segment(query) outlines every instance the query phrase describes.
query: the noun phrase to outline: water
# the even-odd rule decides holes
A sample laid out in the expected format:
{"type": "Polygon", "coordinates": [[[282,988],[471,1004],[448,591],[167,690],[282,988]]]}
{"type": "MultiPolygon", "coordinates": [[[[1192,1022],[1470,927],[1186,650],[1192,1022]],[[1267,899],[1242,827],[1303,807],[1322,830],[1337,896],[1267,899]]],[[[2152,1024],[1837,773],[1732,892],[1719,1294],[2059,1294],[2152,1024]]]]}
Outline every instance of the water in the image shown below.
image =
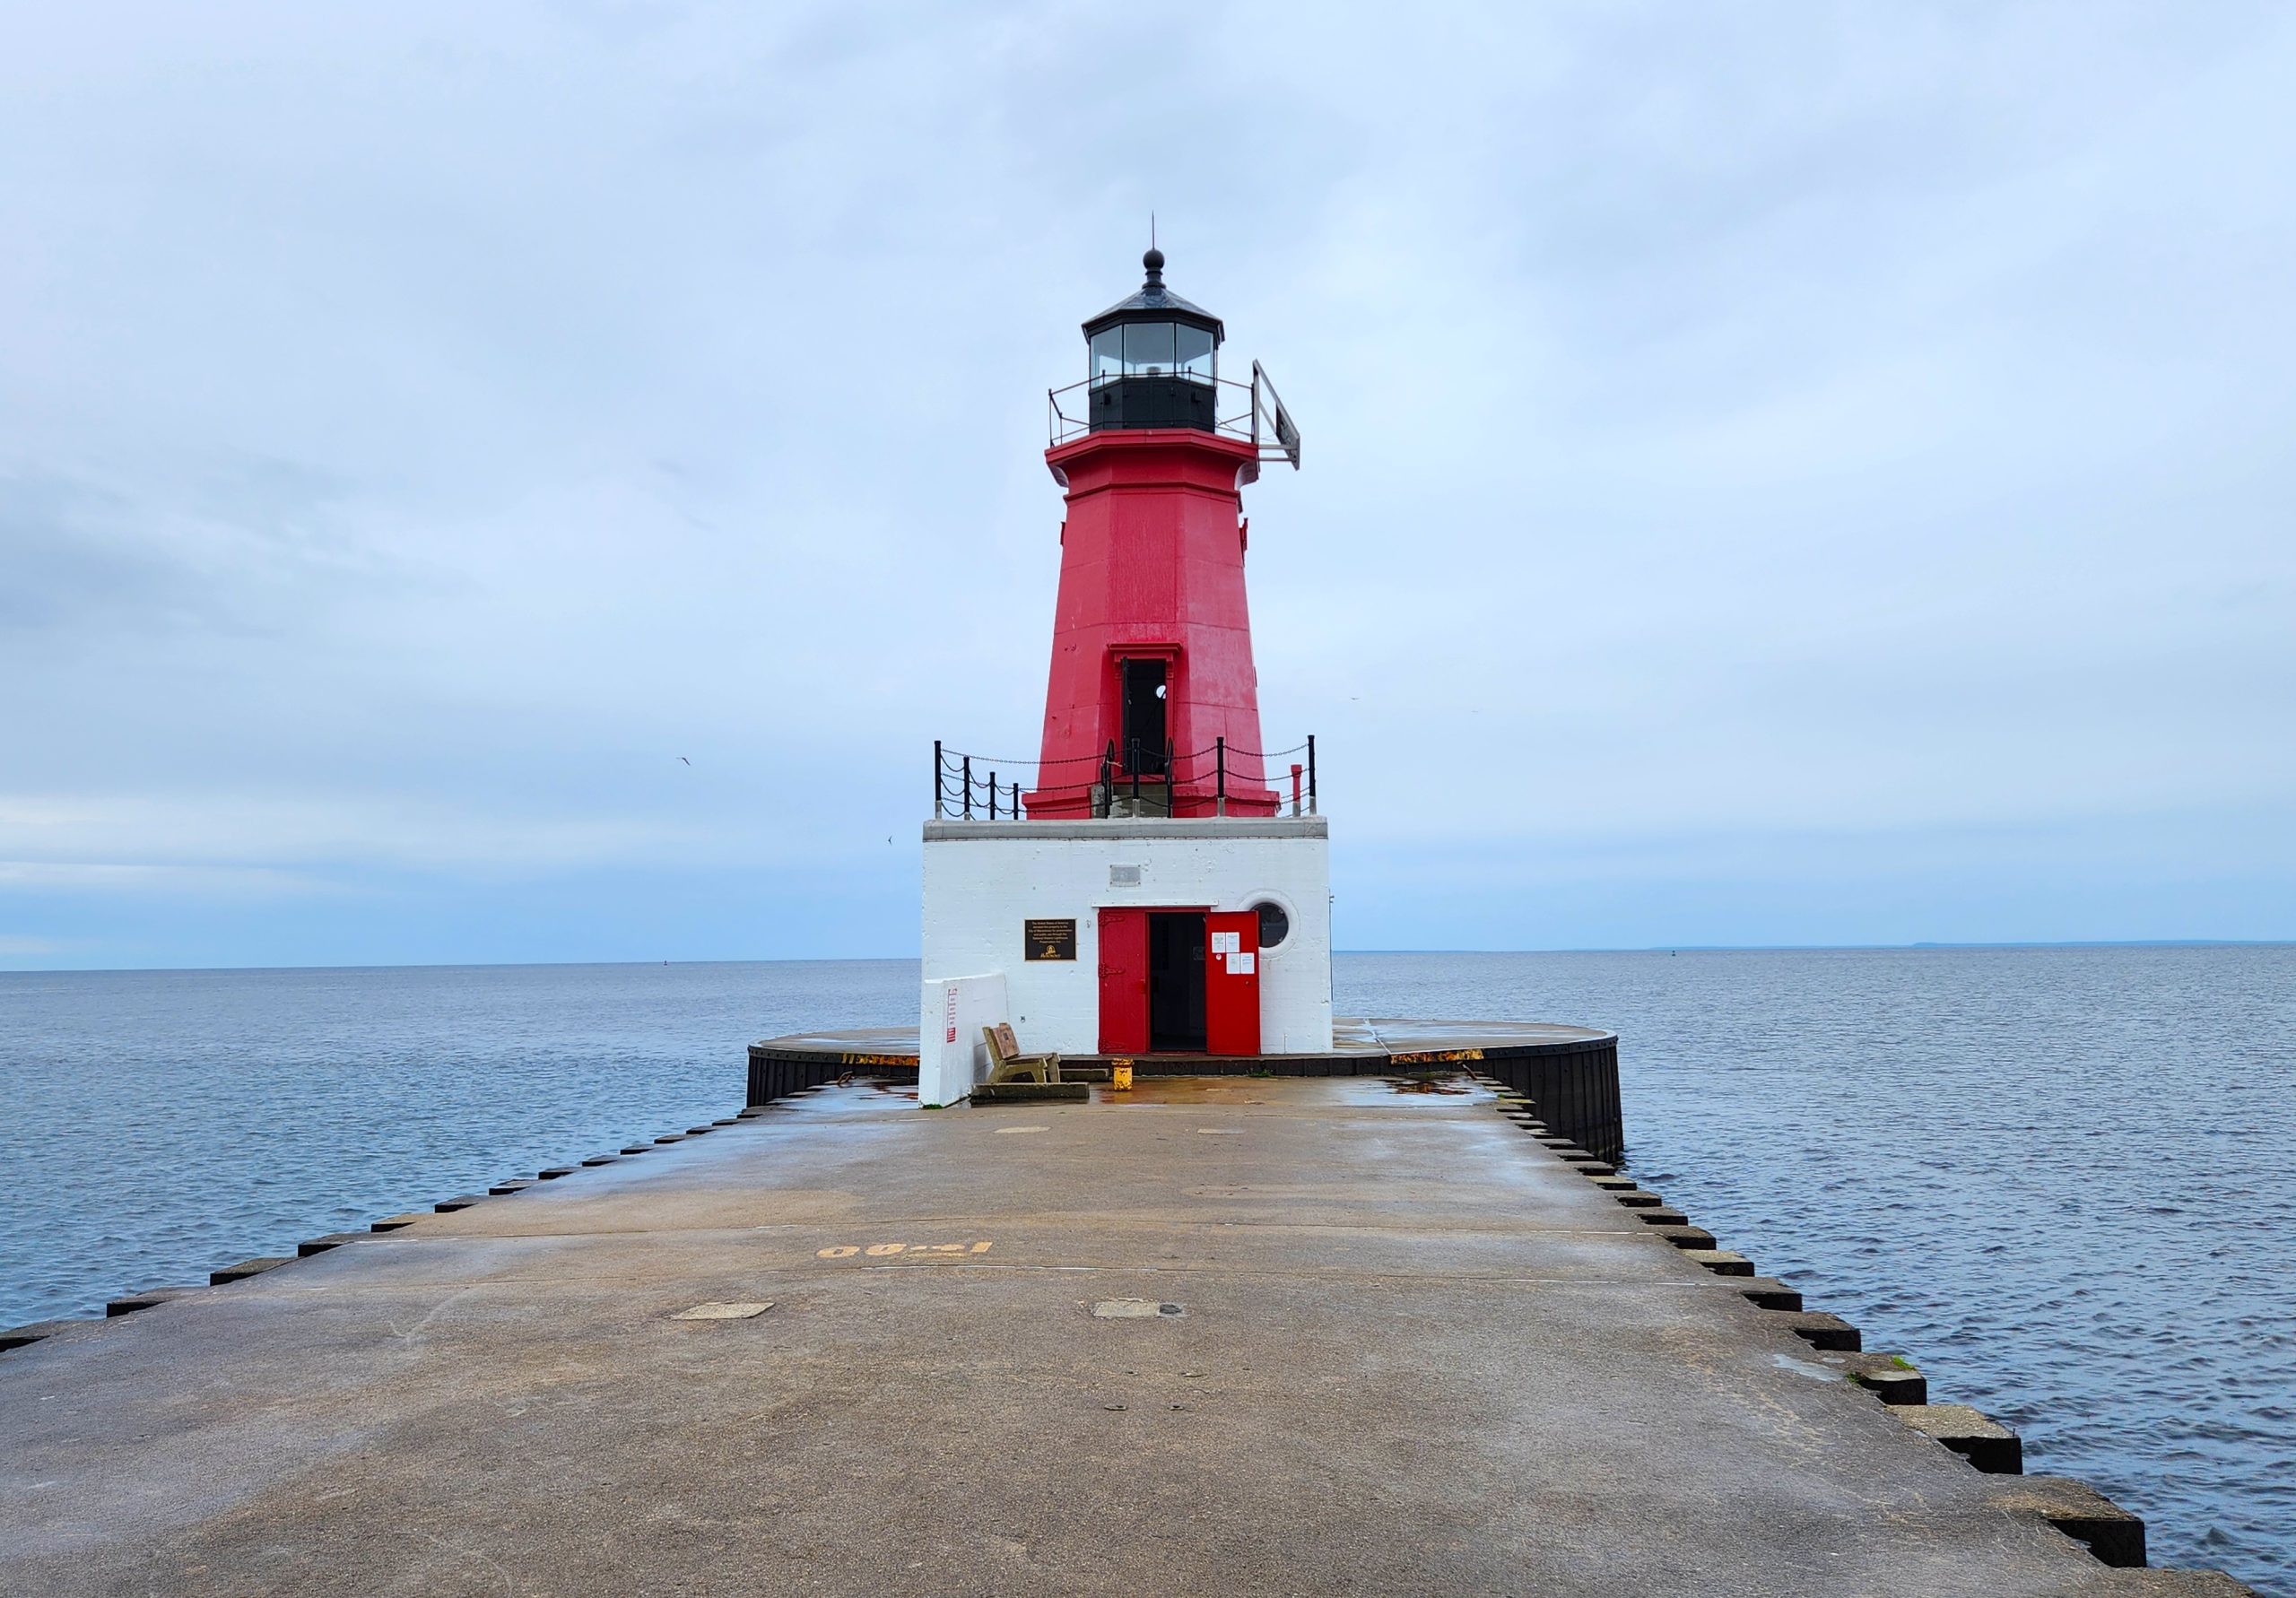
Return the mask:
{"type": "MultiPolygon", "coordinates": [[[[2296,947],[1340,957],[1335,977],[1343,1013],[1577,1020],[1620,1030],[1631,1169],[1759,1264],[1924,1367],[1938,1401],[1973,1403],[2023,1432],[2029,1469],[2083,1478],[2148,1518],[2155,1563],[2218,1565],[2264,1590],[2296,1594],[2296,1268],[2287,1251],[2296,1204],[2296,947]]],[[[899,1020],[914,1007],[914,961],[0,976],[0,1324],[91,1311],[126,1289],[202,1281],[210,1267],[724,1114],[742,1099],[743,1043],[774,1032],[899,1020]]]]}

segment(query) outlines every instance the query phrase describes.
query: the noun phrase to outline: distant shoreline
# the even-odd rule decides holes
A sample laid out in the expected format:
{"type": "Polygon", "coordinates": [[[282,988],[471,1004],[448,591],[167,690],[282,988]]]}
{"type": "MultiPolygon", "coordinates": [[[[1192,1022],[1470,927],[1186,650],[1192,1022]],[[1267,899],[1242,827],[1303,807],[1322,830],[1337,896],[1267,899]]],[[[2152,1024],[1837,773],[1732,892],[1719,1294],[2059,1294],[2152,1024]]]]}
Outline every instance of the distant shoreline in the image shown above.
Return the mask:
{"type": "MultiPolygon", "coordinates": [[[[2296,939],[2132,939],[2125,940],[2019,941],[1957,942],[1927,941],[1899,944],[1699,944],[1535,949],[1407,949],[1353,948],[1336,951],[1338,956],[1516,957],[1533,956],[1805,953],[1877,953],[2172,949],[2266,949],[2296,947],[2296,939]]],[[[803,966],[916,961],[918,956],[909,954],[786,959],[644,960],[394,963],[390,964],[109,967],[0,968],[0,977],[127,975],[231,975],[285,973],[613,968],[660,967],[803,966]]]]}

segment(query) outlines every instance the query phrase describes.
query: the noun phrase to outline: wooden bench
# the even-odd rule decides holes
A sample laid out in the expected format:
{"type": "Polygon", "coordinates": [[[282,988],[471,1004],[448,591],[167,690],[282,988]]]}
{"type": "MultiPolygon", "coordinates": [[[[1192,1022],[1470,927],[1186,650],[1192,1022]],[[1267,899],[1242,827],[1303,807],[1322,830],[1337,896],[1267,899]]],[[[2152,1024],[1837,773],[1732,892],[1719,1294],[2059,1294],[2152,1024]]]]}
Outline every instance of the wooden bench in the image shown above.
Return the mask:
{"type": "Polygon", "coordinates": [[[1058,1053],[1022,1054],[1009,1021],[981,1029],[993,1066],[987,1080],[991,1084],[1025,1081],[1053,1084],[1062,1081],[1058,1053]]]}

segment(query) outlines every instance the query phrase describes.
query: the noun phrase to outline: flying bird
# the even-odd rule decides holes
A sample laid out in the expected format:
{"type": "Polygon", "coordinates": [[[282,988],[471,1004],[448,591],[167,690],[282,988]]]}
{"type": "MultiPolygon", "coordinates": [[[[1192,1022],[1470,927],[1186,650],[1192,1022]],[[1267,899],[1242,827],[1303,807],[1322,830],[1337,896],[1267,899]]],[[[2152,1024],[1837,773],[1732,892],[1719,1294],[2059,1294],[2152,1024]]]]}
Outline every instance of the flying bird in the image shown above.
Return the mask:
{"type": "Polygon", "coordinates": [[[680,758],[682,762],[691,767],[691,763],[690,759],[682,755],[680,758]]]}

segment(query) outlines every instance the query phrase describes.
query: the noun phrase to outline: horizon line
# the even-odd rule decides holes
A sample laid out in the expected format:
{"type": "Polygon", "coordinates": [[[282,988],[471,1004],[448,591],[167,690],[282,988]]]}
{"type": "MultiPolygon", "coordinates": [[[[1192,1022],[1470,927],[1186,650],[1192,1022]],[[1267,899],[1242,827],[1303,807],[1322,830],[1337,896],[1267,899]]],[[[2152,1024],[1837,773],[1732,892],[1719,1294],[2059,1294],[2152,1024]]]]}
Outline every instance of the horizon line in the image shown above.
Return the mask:
{"type": "MultiPolygon", "coordinates": [[[[1350,948],[1332,951],[1337,956],[1675,955],[1685,953],[1890,952],[2113,949],[2266,948],[2296,946],[2296,938],[2140,938],[2135,939],[1948,941],[1926,940],[1900,943],[1702,943],[1530,948],[1350,948]]],[[[836,964],[918,961],[919,955],[851,955],[787,958],[750,958],[364,962],[349,964],[0,968],[0,977],[146,974],[204,974],[309,971],[464,970],[569,968],[618,967],[836,964]]]]}

